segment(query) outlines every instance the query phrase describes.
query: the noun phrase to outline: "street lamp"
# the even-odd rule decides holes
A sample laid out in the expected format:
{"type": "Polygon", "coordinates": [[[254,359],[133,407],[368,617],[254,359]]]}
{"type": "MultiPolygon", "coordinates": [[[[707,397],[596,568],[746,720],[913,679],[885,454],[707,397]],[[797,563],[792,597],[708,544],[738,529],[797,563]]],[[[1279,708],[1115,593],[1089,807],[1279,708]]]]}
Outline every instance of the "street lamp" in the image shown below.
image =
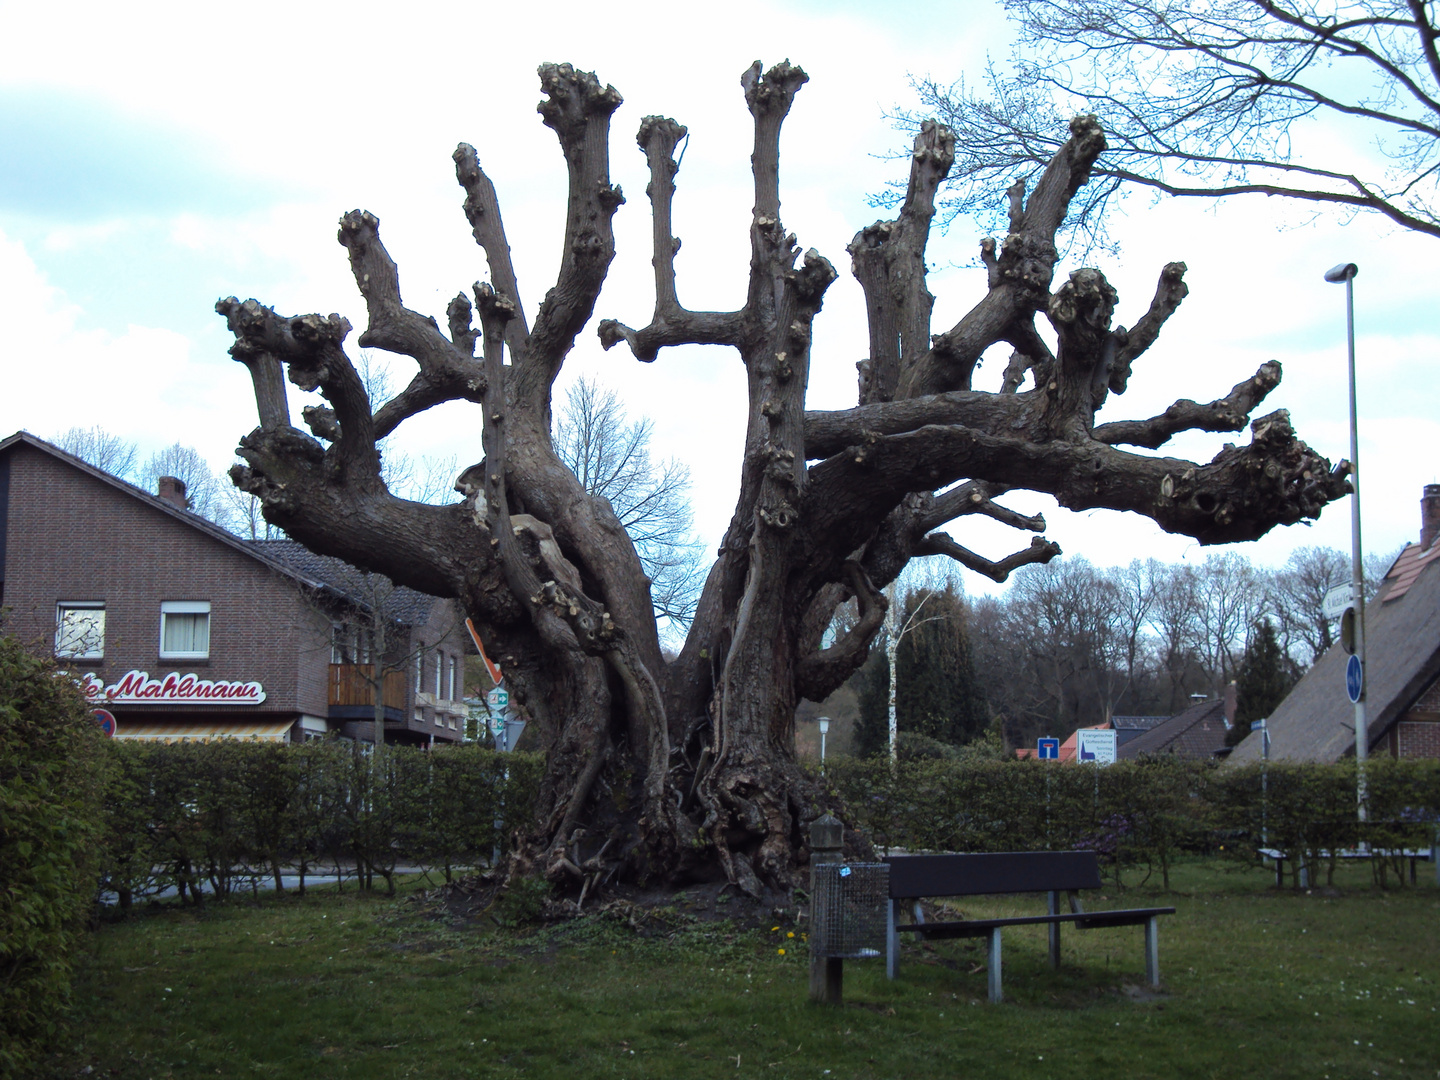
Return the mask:
{"type": "Polygon", "coordinates": [[[820,768],[823,775],[826,749],[826,736],[828,732],[830,721],[828,717],[818,717],[818,726],[821,739],[820,746],[820,768]]]}
{"type": "Polygon", "coordinates": [[[1358,455],[1358,424],[1356,394],[1353,280],[1359,272],[1356,263],[1339,264],[1324,274],[1326,282],[1346,285],[1350,431],[1350,470],[1352,493],[1352,568],[1351,599],[1354,634],[1354,656],[1358,660],[1360,677],[1359,692],[1355,697],[1355,749],[1357,768],[1357,818],[1362,823],[1367,820],[1367,789],[1365,773],[1368,754],[1368,737],[1364,691],[1365,649],[1363,576],[1358,455]]]}

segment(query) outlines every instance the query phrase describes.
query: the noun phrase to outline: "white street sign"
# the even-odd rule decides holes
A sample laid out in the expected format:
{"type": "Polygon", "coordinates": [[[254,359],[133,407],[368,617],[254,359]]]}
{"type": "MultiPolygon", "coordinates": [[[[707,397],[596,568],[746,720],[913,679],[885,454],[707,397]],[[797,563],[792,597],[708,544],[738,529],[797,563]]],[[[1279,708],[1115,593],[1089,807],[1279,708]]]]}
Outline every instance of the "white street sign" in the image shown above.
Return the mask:
{"type": "Polygon", "coordinates": [[[1325,595],[1323,602],[1322,609],[1326,618],[1339,618],[1352,604],[1352,582],[1347,582],[1330,588],[1325,595]]]}
{"type": "Polygon", "coordinates": [[[1112,729],[1095,730],[1089,729],[1077,730],[1077,747],[1076,760],[1082,762],[1091,762],[1103,766],[1115,763],[1118,755],[1118,733],[1112,729]]]}
{"type": "Polygon", "coordinates": [[[491,711],[503,713],[507,709],[509,702],[509,692],[499,687],[495,687],[486,694],[486,702],[491,711]]]}

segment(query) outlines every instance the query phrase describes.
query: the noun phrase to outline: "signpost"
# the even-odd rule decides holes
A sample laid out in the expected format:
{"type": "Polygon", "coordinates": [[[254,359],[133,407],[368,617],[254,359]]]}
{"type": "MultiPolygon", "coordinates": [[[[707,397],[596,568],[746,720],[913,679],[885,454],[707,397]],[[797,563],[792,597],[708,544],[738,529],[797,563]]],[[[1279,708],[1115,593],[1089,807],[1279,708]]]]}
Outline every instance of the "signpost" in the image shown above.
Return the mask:
{"type": "Polygon", "coordinates": [[[1060,739],[1051,737],[1046,737],[1037,739],[1037,758],[1041,760],[1059,760],[1060,739]]]}

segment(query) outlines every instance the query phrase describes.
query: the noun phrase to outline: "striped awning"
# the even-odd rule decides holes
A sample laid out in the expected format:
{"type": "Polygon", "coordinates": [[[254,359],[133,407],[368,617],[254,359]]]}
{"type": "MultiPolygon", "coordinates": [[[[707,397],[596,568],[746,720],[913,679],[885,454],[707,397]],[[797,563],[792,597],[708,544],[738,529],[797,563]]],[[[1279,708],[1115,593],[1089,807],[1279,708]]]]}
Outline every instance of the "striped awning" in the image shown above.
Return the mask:
{"type": "Polygon", "coordinates": [[[120,716],[114,738],[123,740],[174,742],[211,741],[228,738],[286,742],[287,734],[296,722],[292,719],[264,722],[238,720],[187,722],[180,721],[128,723],[120,716]]]}

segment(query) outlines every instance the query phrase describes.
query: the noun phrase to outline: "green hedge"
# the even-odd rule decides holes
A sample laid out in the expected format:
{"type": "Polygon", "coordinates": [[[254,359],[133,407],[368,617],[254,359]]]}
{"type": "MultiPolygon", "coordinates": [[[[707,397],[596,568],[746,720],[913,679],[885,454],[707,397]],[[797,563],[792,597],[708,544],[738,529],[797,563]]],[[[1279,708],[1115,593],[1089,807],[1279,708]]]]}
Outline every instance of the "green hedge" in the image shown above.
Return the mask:
{"type": "Polygon", "coordinates": [[[18,1075],[54,1033],[68,1001],[74,956],[94,897],[101,804],[107,777],[103,738],[74,682],[56,671],[53,662],[32,656],[12,636],[0,635],[0,1076],[18,1075]]]}
{"type": "Polygon", "coordinates": [[[448,880],[456,867],[487,862],[515,826],[530,824],[542,762],[534,754],[499,754],[473,745],[432,751],[402,747],[387,747],[379,770],[349,743],[317,742],[289,746],[227,741],[186,745],[122,743],[111,746],[114,778],[106,813],[106,838],[101,888],[116,895],[121,907],[173,886],[184,901],[198,903],[207,889],[222,898],[241,888],[256,889],[267,879],[279,889],[282,868],[297,869],[302,892],[307,874],[332,871],[342,862],[353,863],[363,884],[371,887],[377,877],[392,885],[394,868],[401,863],[438,871],[448,880]]]}
{"type": "Polygon", "coordinates": [[[1379,885],[1400,880],[1404,857],[1394,852],[1428,848],[1440,813],[1440,761],[1378,759],[1368,763],[1369,823],[1362,828],[1357,821],[1355,762],[1327,766],[1274,763],[1226,770],[1215,763],[1156,758],[1101,767],[1025,760],[1000,762],[902,761],[894,768],[884,759],[839,759],[827,763],[826,781],[847,806],[853,825],[882,849],[982,852],[1083,849],[1096,850],[1119,884],[1125,868],[1144,869],[1146,879],[1157,872],[1166,888],[1174,858],[1188,851],[1215,851],[1251,862],[1263,848],[1281,852],[1293,868],[1302,860],[1333,875],[1336,852],[1367,842],[1379,853],[1371,860],[1379,885]]]}

